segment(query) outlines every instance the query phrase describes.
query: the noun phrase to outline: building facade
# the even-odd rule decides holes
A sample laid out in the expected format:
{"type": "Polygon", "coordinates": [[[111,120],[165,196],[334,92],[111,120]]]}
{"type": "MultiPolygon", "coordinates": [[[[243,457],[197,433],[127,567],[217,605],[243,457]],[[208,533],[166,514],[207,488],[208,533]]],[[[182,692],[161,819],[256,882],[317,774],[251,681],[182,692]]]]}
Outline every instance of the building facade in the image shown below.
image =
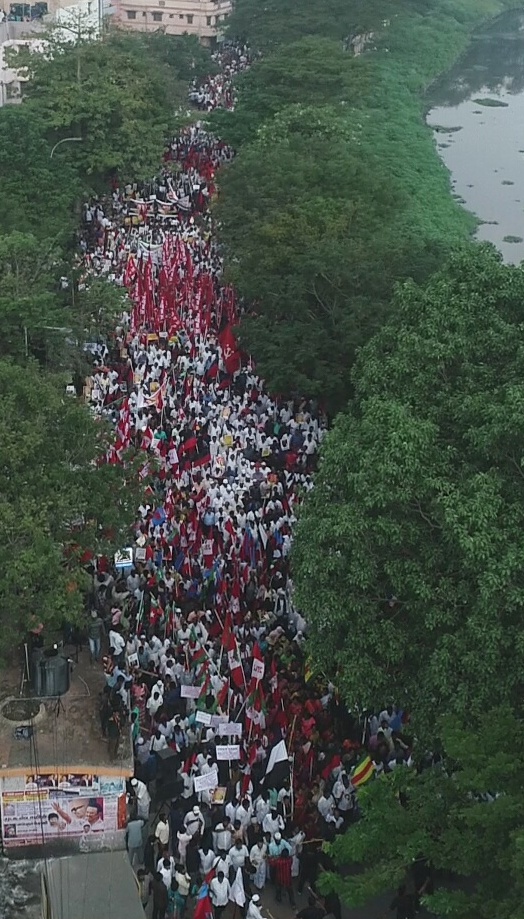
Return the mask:
{"type": "Polygon", "coordinates": [[[149,31],[164,30],[167,34],[180,35],[187,33],[195,35],[205,44],[213,44],[218,37],[231,10],[231,0],[116,0],[113,4],[113,17],[123,27],[140,31],[149,31]]]}

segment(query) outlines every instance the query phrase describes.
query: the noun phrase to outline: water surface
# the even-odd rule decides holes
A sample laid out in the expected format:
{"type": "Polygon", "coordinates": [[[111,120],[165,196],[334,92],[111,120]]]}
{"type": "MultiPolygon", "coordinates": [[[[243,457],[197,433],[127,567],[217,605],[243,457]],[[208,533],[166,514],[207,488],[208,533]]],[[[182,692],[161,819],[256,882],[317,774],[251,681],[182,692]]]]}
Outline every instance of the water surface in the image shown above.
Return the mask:
{"type": "Polygon", "coordinates": [[[494,243],[508,262],[517,263],[524,259],[524,11],[505,15],[476,34],[467,52],[455,67],[432,87],[428,96],[428,103],[431,107],[427,117],[428,124],[433,128],[439,153],[451,174],[454,192],[481,221],[476,237],[494,243]]]}

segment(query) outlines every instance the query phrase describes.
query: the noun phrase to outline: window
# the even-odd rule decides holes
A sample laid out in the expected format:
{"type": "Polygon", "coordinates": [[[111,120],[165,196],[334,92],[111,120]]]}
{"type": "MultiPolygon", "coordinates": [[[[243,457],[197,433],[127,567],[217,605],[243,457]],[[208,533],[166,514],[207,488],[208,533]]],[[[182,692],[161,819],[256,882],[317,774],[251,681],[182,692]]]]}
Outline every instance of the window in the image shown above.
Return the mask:
{"type": "Polygon", "coordinates": [[[187,23],[192,25],[194,17],[193,14],[187,14],[187,23]]]}
{"type": "Polygon", "coordinates": [[[161,22],[162,21],[163,13],[161,12],[154,12],[153,11],[152,16],[153,21],[157,22],[161,22]]]}
{"type": "Polygon", "coordinates": [[[127,10],[127,19],[130,20],[135,20],[136,18],[136,11],[132,10],[127,10]]]}
{"type": "Polygon", "coordinates": [[[183,14],[179,14],[179,19],[182,20],[184,19],[184,15],[183,14]]]}
{"type": "Polygon", "coordinates": [[[207,26],[211,26],[212,18],[211,16],[207,16],[206,18],[206,22],[207,26]]]}

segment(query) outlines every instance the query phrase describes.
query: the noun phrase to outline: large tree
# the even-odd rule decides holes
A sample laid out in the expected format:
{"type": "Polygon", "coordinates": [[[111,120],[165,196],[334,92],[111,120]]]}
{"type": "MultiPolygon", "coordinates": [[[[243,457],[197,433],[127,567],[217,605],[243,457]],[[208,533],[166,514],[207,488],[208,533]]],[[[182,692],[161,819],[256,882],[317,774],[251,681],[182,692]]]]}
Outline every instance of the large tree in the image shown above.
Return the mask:
{"type": "Polygon", "coordinates": [[[354,375],[355,397],[325,441],[319,474],[299,520],[293,559],[299,599],[310,625],[314,656],[336,677],[347,701],[357,706],[380,705],[393,696],[416,712],[420,724],[430,725],[439,711],[479,714],[488,706],[505,702],[520,706],[524,682],[524,642],[522,638],[524,533],[524,270],[504,265],[491,248],[473,245],[457,255],[422,288],[408,281],[397,290],[393,317],[362,351],[354,375]]]}
{"type": "Polygon", "coordinates": [[[74,228],[74,202],[79,190],[79,184],[72,167],[57,158],[51,159],[52,146],[47,139],[45,127],[35,111],[25,106],[7,106],[0,107],[0,173],[2,177],[2,205],[0,209],[0,232],[7,233],[14,231],[33,234],[39,239],[47,239],[46,246],[52,239],[54,247],[59,242],[67,242],[74,228]]]}
{"type": "Polygon", "coordinates": [[[274,390],[319,395],[333,411],[344,406],[350,392],[350,371],[355,351],[378,327],[387,310],[395,280],[411,272],[423,277],[437,262],[438,249],[415,227],[407,227],[410,198],[370,150],[363,156],[359,126],[342,116],[339,108],[290,106],[262,127],[255,142],[244,147],[238,159],[221,174],[217,213],[226,247],[228,273],[242,294],[254,303],[253,313],[242,320],[240,335],[247,348],[253,349],[261,371],[274,390]]]}
{"type": "Polygon", "coordinates": [[[65,393],[64,380],[44,373],[32,362],[23,368],[0,359],[0,419],[2,430],[0,446],[0,537],[3,549],[3,562],[0,577],[0,655],[20,641],[34,617],[46,625],[58,626],[64,617],[73,620],[82,613],[84,580],[83,567],[86,551],[114,551],[126,544],[138,496],[132,464],[125,476],[121,467],[97,464],[97,459],[103,455],[107,438],[103,425],[93,419],[87,407],[65,393]]]}
{"type": "Polygon", "coordinates": [[[364,905],[377,894],[392,890],[395,884],[405,881],[413,889],[412,865],[420,855],[431,862],[435,873],[435,893],[423,899],[433,915],[453,919],[517,919],[522,915],[524,844],[524,787],[522,781],[524,762],[524,725],[507,708],[486,710],[480,724],[472,725],[471,719],[443,718],[439,725],[444,754],[439,764],[421,771],[399,767],[358,792],[362,819],[335,842],[332,853],[338,866],[352,865],[353,871],[322,878],[322,883],[336,888],[350,905],[364,905]]]}
{"type": "Polygon", "coordinates": [[[129,35],[110,30],[102,39],[95,41],[80,17],[68,24],[65,35],[63,26],[46,37],[48,52],[19,52],[17,63],[27,68],[29,80],[25,87],[23,104],[29,107],[44,126],[51,142],[73,137],[81,140],[69,141],[55,152],[56,159],[73,165],[85,183],[104,188],[109,176],[116,174],[124,180],[149,178],[158,168],[169,131],[175,129],[175,109],[185,98],[186,87],[166,61],[149,53],[147,46],[139,36],[134,43],[129,35]]]}

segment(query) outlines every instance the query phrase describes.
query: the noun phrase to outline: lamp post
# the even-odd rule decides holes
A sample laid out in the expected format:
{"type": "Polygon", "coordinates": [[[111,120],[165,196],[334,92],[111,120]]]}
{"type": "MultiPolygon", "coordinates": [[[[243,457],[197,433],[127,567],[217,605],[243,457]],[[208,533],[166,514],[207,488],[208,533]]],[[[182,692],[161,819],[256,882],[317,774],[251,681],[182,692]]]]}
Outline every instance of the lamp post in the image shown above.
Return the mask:
{"type": "Polygon", "coordinates": [[[52,149],[50,155],[50,159],[52,159],[55,151],[60,145],[66,142],[80,142],[84,139],[81,137],[66,137],[57,142],[52,149]]]}

